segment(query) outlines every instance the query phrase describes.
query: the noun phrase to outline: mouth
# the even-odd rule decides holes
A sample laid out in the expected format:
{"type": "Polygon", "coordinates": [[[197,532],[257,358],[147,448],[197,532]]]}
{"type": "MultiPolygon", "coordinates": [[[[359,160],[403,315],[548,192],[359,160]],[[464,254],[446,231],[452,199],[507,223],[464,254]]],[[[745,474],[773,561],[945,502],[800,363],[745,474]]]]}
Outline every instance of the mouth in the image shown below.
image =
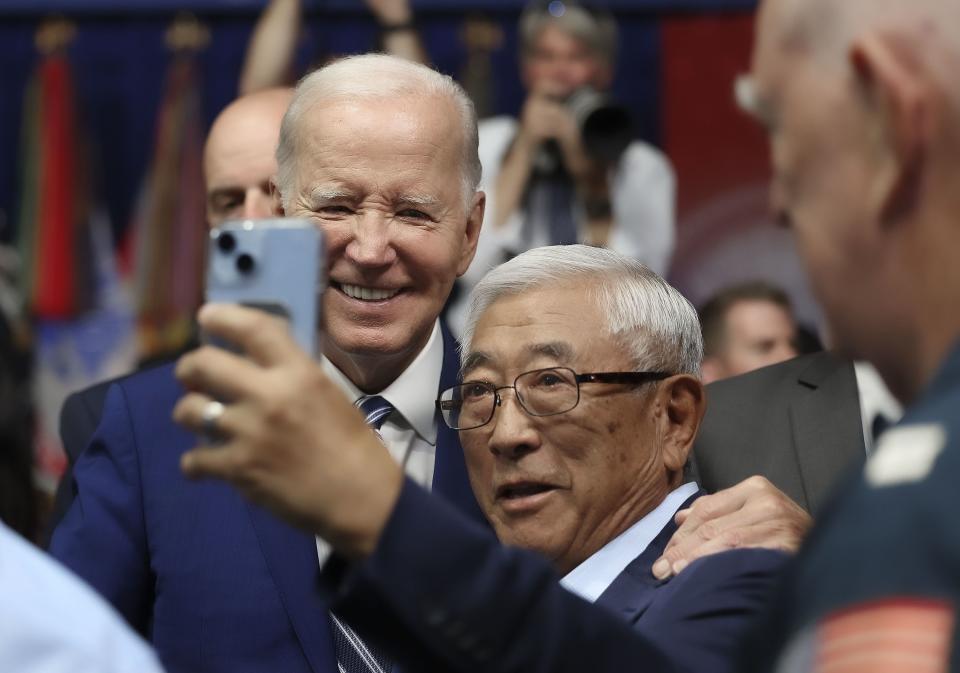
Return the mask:
{"type": "Polygon", "coordinates": [[[554,487],[547,484],[532,482],[516,482],[518,483],[506,484],[501,486],[496,489],[496,498],[501,499],[510,500],[517,499],[546,492],[554,489],[554,487]]]}
{"type": "Polygon", "coordinates": [[[366,302],[376,302],[389,300],[401,293],[403,288],[380,288],[341,283],[331,280],[330,283],[331,287],[341,292],[345,295],[353,299],[366,302]]]}
{"type": "Polygon", "coordinates": [[[526,481],[519,481],[498,486],[495,492],[496,500],[504,510],[514,514],[539,508],[550,495],[557,490],[556,486],[540,482],[526,481]]]}

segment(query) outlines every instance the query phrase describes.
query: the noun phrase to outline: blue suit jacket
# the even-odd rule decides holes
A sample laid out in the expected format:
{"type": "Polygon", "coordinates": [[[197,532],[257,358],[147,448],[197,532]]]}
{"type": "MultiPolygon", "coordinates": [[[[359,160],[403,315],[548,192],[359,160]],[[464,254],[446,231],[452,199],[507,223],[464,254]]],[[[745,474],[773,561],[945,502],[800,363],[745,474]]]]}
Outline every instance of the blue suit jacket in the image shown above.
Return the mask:
{"type": "MultiPolygon", "coordinates": [[[[319,567],[314,537],[293,528],[246,501],[232,488],[219,482],[189,482],[178,469],[180,456],[197,443],[193,435],[171,422],[172,407],[183,394],[168,365],[119,380],[107,394],[99,427],[73,469],[75,500],[54,533],[50,547],[52,554],[91,584],[113,604],[133,626],[152,639],[168,671],[233,671],[336,672],[336,666],[326,604],[313,589],[319,567]]],[[[478,521],[483,520],[469,487],[458,436],[439,424],[433,490],[478,521]]],[[[444,360],[440,388],[454,384],[458,369],[456,344],[444,330],[444,360]]]]}
{"type": "Polygon", "coordinates": [[[319,589],[361,634],[380,645],[410,672],[505,673],[518,670],[527,673],[732,672],[734,658],[748,624],[766,602],[786,556],[778,552],[755,549],[735,550],[697,560],[673,580],[658,582],[649,571],[676,528],[671,521],[648,547],[633,561],[593,605],[562,589],[549,565],[536,554],[499,545],[491,534],[407,481],[373,555],[361,564],[338,568],[329,563],[320,577],[319,589]]]}

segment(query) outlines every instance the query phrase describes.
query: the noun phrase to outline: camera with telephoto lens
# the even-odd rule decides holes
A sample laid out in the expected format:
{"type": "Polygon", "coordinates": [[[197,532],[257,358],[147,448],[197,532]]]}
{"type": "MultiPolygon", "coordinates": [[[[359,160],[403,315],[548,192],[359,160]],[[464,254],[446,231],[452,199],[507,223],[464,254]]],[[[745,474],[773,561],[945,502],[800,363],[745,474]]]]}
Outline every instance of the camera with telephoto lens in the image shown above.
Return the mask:
{"type": "Polygon", "coordinates": [[[607,163],[614,163],[618,161],[633,139],[633,124],[629,111],[610,97],[589,87],[582,87],[574,92],[566,101],[566,105],[573,116],[581,133],[582,140],[585,150],[592,158],[607,163]]]}

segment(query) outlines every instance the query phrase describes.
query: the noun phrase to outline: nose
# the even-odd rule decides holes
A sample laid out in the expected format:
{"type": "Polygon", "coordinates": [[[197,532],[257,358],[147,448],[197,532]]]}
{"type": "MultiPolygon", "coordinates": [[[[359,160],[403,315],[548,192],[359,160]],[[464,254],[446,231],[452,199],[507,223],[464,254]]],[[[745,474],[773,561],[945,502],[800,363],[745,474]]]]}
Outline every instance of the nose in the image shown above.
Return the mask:
{"type": "Polygon", "coordinates": [[[524,411],[517,400],[515,391],[508,389],[500,389],[500,405],[495,410],[493,418],[490,422],[493,427],[488,440],[488,449],[496,456],[513,459],[518,458],[537,449],[541,442],[539,433],[534,423],[534,419],[524,411]]]}
{"type": "Polygon", "coordinates": [[[393,263],[396,258],[396,252],[392,244],[392,238],[391,225],[382,214],[375,212],[356,213],[352,237],[345,250],[346,256],[357,265],[370,267],[387,266],[393,263]]]}
{"type": "Polygon", "coordinates": [[[270,194],[258,185],[247,190],[245,196],[242,215],[244,219],[262,219],[271,217],[273,214],[273,200],[270,194]]]}

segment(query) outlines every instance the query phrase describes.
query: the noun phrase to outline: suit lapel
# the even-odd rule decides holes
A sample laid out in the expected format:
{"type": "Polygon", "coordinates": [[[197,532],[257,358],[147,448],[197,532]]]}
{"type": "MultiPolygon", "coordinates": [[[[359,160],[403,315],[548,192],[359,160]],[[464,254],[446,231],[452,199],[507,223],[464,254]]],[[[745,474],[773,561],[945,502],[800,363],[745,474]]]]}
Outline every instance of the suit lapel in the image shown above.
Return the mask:
{"type": "Polygon", "coordinates": [[[327,606],[314,590],[319,568],[318,556],[314,537],[290,527],[265,510],[248,503],[247,507],[265,560],[306,660],[316,673],[336,672],[336,662],[327,606]]]}
{"type": "Polygon", "coordinates": [[[798,377],[790,405],[790,417],[795,455],[803,484],[808,510],[816,516],[837,476],[864,462],[865,452],[857,387],[852,365],[829,354],[814,359],[798,377]]]}
{"type": "MultiPolygon", "coordinates": [[[[440,417],[439,412],[435,411],[434,422],[438,428],[433,482],[432,487],[433,492],[447,499],[470,517],[487,525],[472,492],[466,470],[463,452],[457,432],[447,427],[440,417]]],[[[457,344],[445,325],[441,322],[444,349],[443,362],[438,393],[446,388],[456,384],[459,379],[459,357],[457,344]]]]}
{"type": "MultiPolygon", "coordinates": [[[[631,562],[597,600],[597,603],[618,614],[630,623],[635,623],[643,614],[649,606],[655,595],[655,590],[667,582],[654,577],[652,573],[652,565],[662,554],[667,544],[677,528],[672,515],[667,524],[641,554],[631,562]]],[[[701,490],[683,503],[677,511],[688,507],[705,492],[701,490]]]]}

